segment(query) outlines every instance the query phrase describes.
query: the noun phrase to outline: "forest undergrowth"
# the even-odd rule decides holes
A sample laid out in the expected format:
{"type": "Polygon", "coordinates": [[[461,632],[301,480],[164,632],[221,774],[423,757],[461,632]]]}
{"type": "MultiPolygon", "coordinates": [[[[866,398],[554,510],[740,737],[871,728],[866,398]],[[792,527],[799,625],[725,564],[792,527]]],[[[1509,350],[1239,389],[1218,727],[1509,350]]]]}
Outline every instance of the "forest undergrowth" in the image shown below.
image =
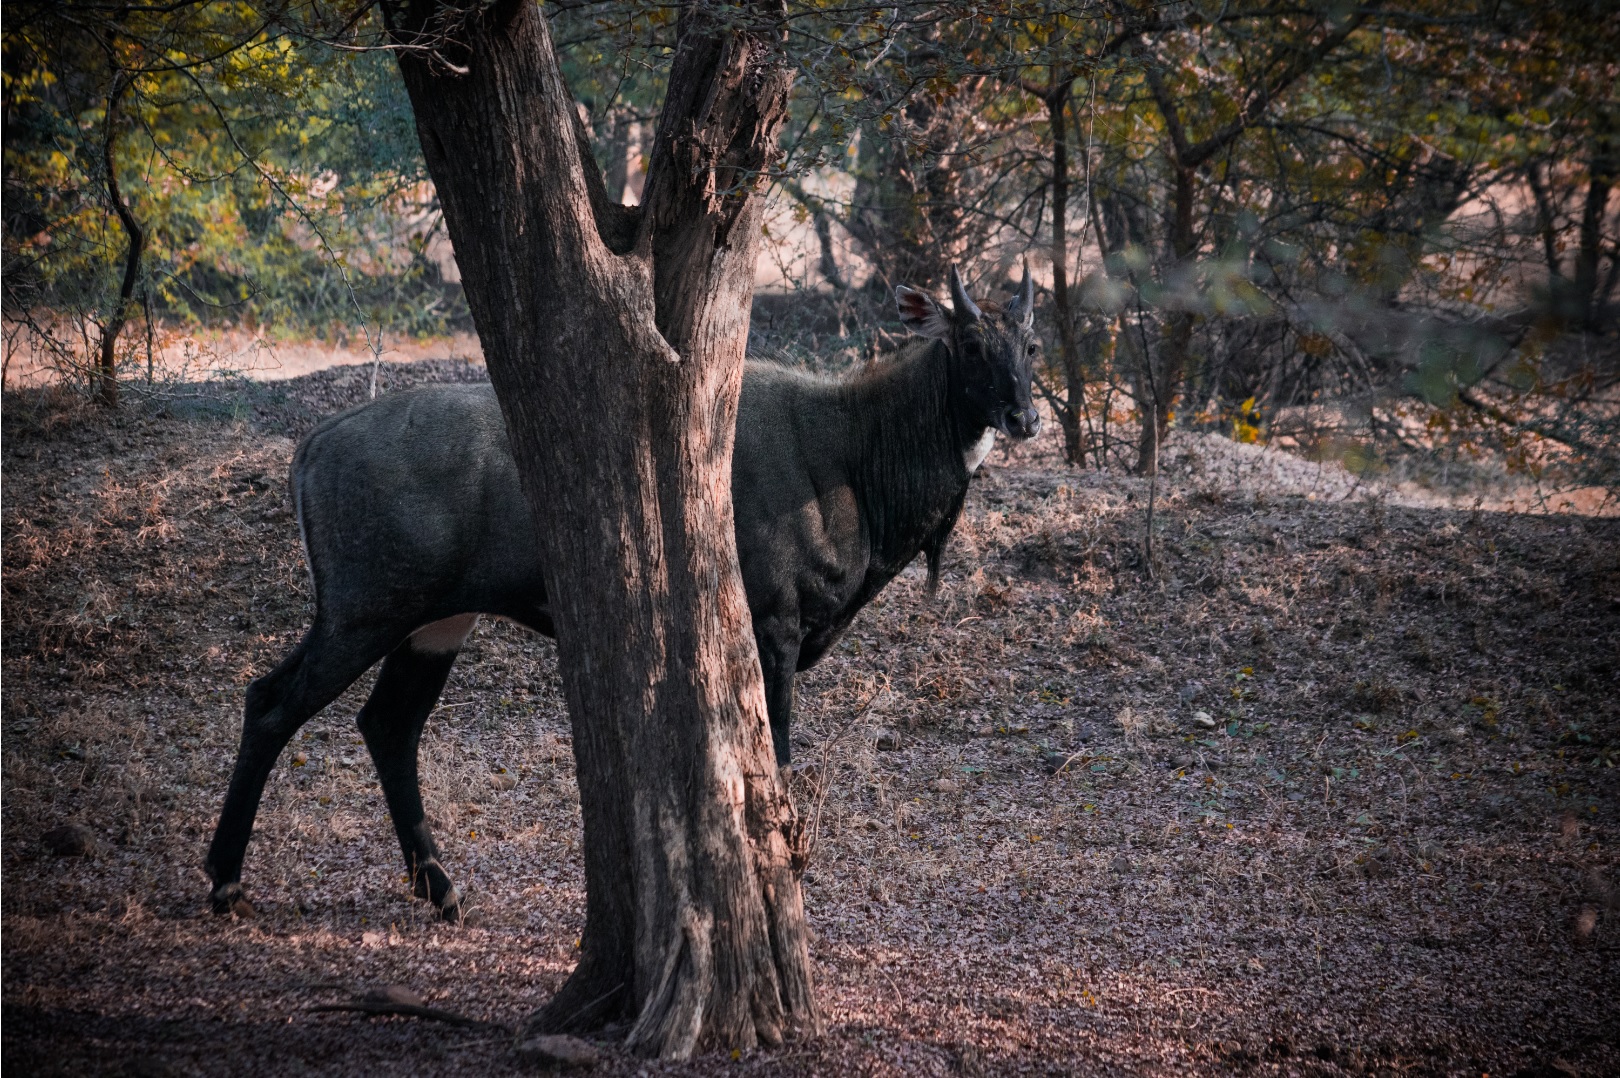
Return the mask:
{"type": "MultiPolygon", "coordinates": [[[[1151,491],[1146,479],[1063,468],[1046,438],[1033,448],[998,448],[974,483],[934,601],[915,566],[889,587],[827,659],[800,679],[792,786],[815,842],[804,886],[829,1035],[809,1044],[665,1067],[604,1050],[605,1074],[1348,1073],[1595,1075],[1619,1071],[1620,520],[1408,507],[1329,469],[1280,467],[1264,488],[1234,486],[1186,445],[1151,491]]],[[[387,985],[407,986],[434,1007],[510,1025],[544,1002],[571,970],[583,916],[578,799],[553,645],[504,623],[481,626],[455,669],[422,747],[425,795],[449,872],[470,896],[471,924],[450,928],[411,897],[375,776],[353,724],[370,677],[309,723],[272,775],[243,878],[259,915],[243,921],[209,915],[201,863],[235,751],[244,687],[295,644],[312,604],[284,479],[295,439],[321,415],[364,398],[370,377],[343,368],[190,405],[191,414],[99,416],[43,391],[7,395],[4,408],[3,1037],[8,1072],[38,1074],[502,1074],[522,1071],[501,1029],[308,1010],[387,985]]],[[[425,379],[481,380],[482,369],[449,362],[383,366],[384,390],[425,379]]]]}

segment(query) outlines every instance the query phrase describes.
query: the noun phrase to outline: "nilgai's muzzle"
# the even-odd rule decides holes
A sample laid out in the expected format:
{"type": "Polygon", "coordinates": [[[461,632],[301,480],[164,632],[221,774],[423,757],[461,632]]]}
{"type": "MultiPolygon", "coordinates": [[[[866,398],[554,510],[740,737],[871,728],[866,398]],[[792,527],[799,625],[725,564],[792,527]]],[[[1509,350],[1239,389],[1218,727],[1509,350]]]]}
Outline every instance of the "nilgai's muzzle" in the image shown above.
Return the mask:
{"type": "Polygon", "coordinates": [[[1002,431],[1009,436],[1021,440],[1031,438],[1040,433],[1041,421],[1038,411],[1032,407],[1027,409],[1009,409],[1004,417],[1002,424],[1002,431]]]}

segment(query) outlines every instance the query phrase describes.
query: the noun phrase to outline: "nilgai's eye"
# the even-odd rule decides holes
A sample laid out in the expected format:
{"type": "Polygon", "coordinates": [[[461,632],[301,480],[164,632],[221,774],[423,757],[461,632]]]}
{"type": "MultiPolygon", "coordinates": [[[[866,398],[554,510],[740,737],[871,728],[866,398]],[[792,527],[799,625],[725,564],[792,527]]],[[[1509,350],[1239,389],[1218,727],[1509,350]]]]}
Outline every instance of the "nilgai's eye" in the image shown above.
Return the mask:
{"type": "Polygon", "coordinates": [[[1037,350],[1037,345],[1032,341],[1027,347],[1027,355],[1031,358],[1035,357],[1037,350]]]}

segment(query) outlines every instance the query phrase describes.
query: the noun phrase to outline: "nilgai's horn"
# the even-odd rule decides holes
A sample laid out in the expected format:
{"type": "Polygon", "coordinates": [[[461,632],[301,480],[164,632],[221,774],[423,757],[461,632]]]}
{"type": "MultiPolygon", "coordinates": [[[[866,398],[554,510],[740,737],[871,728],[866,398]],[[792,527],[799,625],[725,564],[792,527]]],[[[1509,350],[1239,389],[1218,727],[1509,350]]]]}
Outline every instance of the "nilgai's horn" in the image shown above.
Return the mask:
{"type": "Polygon", "coordinates": [[[1023,277],[1017,294],[1008,309],[1008,315],[1023,322],[1027,326],[1033,323],[1033,309],[1034,287],[1026,258],[1023,265],[1023,277]]]}
{"type": "Polygon", "coordinates": [[[983,314],[967,294],[956,265],[952,265],[949,276],[950,288],[954,311],[959,320],[970,322],[978,322],[983,314]]]}

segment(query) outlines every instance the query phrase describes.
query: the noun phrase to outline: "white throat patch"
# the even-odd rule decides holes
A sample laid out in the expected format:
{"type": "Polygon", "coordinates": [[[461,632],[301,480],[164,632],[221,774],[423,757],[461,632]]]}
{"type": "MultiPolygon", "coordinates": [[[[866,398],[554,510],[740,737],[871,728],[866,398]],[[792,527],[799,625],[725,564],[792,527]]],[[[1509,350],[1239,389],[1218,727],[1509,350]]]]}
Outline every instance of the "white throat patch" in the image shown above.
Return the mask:
{"type": "Polygon", "coordinates": [[[992,427],[986,427],[977,441],[968,447],[963,453],[963,461],[969,475],[973,475],[992,450],[995,438],[996,430],[992,427]]]}

